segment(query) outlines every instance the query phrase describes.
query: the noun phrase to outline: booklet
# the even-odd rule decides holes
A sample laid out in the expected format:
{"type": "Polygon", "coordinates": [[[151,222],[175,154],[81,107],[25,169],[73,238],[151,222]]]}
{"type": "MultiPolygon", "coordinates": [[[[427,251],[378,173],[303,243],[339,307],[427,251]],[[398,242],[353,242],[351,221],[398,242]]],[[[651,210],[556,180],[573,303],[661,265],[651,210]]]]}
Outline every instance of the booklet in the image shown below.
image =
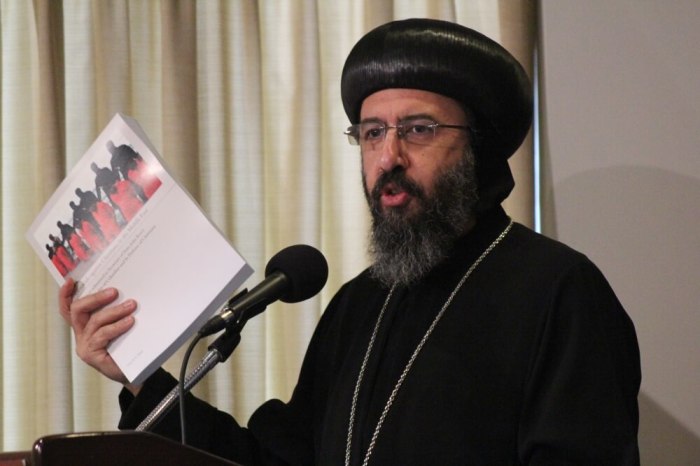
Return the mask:
{"type": "Polygon", "coordinates": [[[138,302],[134,326],[126,334],[110,343],[107,350],[131,383],[140,383],[160,366],[208,320],[252,273],[252,269],[207,217],[185,189],[171,175],[137,121],[117,113],[51,197],[27,232],[26,237],[51,274],[60,285],[70,276],[78,282],[76,296],[80,297],[107,287],[115,287],[119,292],[117,303],[131,297],[138,302]]]}

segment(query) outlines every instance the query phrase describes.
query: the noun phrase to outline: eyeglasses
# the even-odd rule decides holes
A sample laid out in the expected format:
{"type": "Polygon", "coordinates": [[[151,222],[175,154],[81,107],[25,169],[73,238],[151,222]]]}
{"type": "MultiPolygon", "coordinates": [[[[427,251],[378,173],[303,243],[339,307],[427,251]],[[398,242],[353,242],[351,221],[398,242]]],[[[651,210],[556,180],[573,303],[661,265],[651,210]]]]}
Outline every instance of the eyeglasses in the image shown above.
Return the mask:
{"type": "Polygon", "coordinates": [[[378,150],[385,139],[389,129],[395,129],[397,132],[397,137],[405,141],[410,144],[423,145],[428,145],[435,139],[437,131],[442,128],[451,129],[469,130],[469,126],[457,125],[441,124],[429,119],[423,118],[415,118],[406,120],[396,125],[387,125],[385,122],[373,121],[364,122],[350,126],[344,133],[348,138],[350,145],[359,145],[364,150],[378,150]]]}

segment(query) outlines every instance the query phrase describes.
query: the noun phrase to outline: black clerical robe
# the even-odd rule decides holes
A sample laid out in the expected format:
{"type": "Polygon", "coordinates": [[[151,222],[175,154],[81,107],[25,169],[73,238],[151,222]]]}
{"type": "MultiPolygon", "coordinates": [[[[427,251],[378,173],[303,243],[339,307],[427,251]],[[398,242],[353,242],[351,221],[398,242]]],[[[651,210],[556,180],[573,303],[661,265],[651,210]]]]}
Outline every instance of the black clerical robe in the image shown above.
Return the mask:
{"type": "MultiPolygon", "coordinates": [[[[639,464],[637,394],[640,382],[640,360],[634,326],[601,273],[584,255],[517,224],[474,270],[437,324],[405,378],[379,432],[369,465],[438,465],[639,464]]],[[[252,415],[247,428],[240,427],[232,417],[192,398],[188,405],[188,437],[193,445],[245,464],[290,464],[343,465],[353,393],[370,337],[388,292],[365,271],[340,289],[322,316],[306,354],[297,385],[290,401],[269,400],[252,415]]],[[[396,290],[387,307],[359,389],[351,452],[351,465],[361,464],[382,411],[412,353],[465,272],[509,223],[501,208],[481,217],[476,227],[458,242],[451,256],[415,286],[396,290]]],[[[136,400],[124,391],[120,399],[123,410],[120,428],[134,427],[176,382],[161,370],[149,379],[136,400]]],[[[177,438],[180,432],[176,413],[172,413],[155,431],[177,438]]]]}

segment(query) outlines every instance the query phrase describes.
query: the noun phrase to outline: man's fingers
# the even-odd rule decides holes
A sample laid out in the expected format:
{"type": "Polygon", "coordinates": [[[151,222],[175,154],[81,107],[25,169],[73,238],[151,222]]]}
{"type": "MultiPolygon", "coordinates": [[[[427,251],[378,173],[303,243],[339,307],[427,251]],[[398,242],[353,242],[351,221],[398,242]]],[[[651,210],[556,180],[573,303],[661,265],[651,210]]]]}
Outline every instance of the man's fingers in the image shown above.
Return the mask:
{"type": "Polygon", "coordinates": [[[70,314],[70,306],[72,302],[75,291],[75,282],[72,278],[68,278],[61,287],[59,291],[59,310],[62,317],[70,326],[71,321],[70,314]]]}
{"type": "Polygon", "coordinates": [[[91,365],[94,364],[94,353],[105,353],[107,345],[114,339],[120,336],[133,326],[134,319],[131,315],[137,307],[135,301],[130,299],[118,305],[107,307],[86,315],[87,319],[82,326],[74,325],[76,340],[76,348],[80,357],[91,365]]]}
{"type": "Polygon", "coordinates": [[[120,336],[130,329],[133,325],[135,321],[134,316],[128,315],[115,321],[99,326],[91,336],[86,340],[84,349],[85,353],[80,356],[90,357],[90,355],[103,355],[106,351],[106,347],[111,341],[120,336]]]}
{"type": "Polygon", "coordinates": [[[71,324],[76,332],[81,332],[89,320],[92,313],[102,308],[112,302],[117,298],[118,294],[117,290],[113,288],[107,288],[96,293],[85,296],[72,303],[70,307],[70,312],[71,324]]]}
{"type": "MultiPolygon", "coordinates": [[[[118,291],[112,287],[84,296],[79,299],[75,299],[76,282],[69,278],[61,287],[59,293],[59,312],[72,328],[74,333],[76,345],[76,352],[80,359],[109,378],[124,384],[129,382],[107,351],[107,347],[111,341],[119,337],[133,327],[135,320],[131,314],[136,310],[137,304],[132,298],[118,304],[113,304],[118,297],[118,291]]],[[[134,388],[130,386],[130,390],[135,393],[134,388]]]]}
{"type": "Polygon", "coordinates": [[[91,314],[83,329],[84,336],[91,341],[91,346],[96,347],[100,344],[103,347],[113,339],[121,335],[133,325],[134,318],[130,315],[136,310],[136,301],[129,299],[115,306],[105,308],[91,314]],[[93,341],[97,338],[100,341],[97,344],[93,341]],[[102,342],[103,341],[106,337],[106,341],[102,342]]]}

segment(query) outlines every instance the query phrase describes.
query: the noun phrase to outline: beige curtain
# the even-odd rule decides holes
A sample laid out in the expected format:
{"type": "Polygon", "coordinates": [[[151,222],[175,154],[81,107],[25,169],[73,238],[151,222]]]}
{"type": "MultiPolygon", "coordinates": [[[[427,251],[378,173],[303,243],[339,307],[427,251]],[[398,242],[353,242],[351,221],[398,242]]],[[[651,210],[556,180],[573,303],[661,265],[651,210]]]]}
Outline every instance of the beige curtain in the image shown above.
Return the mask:
{"type": "MultiPolygon", "coordinates": [[[[120,387],[104,379],[74,357],[71,335],[56,311],[56,286],[23,238],[27,227],[64,176],[117,110],[137,118],[178,178],[257,271],[248,284],[260,281],[266,260],[284,246],[303,242],[320,248],[331,265],[329,280],[320,297],[295,305],[275,305],[247,325],[242,342],[233,357],[204,380],[194,391],[243,420],[267,397],[289,398],[308,340],[323,309],[339,286],[368,265],[364,253],[368,221],[360,184],[358,155],[341,134],[347,124],[339,99],[339,78],[345,56],[364,31],[394,18],[431,17],[457,21],[481,31],[501,42],[530,69],[535,33],[535,0],[396,0],[392,1],[234,0],[101,0],[3,0],[0,4],[2,44],[0,116],[1,235],[0,240],[2,312],[0,316],[0,450],[27,450],[37,437],[53,433],[114,429],[119,415],[116,396],[120,387]]],[[[532,225],[532,156],[529,142],[511,159],[518,187],[505,206],[514,219],[532,225]]],[[[165,367],[177,372],[181,360],[179,352],[165,367]]]]}

